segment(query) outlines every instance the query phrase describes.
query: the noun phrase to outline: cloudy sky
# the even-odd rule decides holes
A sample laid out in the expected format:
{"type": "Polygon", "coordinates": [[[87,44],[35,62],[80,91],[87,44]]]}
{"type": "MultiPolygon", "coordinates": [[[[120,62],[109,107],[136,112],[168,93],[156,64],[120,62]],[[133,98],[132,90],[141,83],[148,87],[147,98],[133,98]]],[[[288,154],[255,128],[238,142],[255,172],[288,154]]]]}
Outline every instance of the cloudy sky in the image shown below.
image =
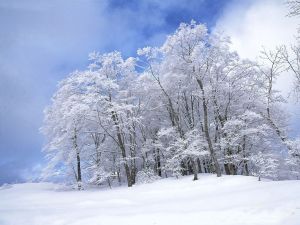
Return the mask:
{"type": "MultiPolygon", "coordinates": [[[[286,8],[283,0],[134,0],[32,0],[0,0],[0,183],[23,181],[29,177],[38,173],[44,162],[41,151],[44,139],[39,132],[43,118],[43,109],[50,101],[51,96],[54,92],[58,81],[75,69],[81,69],[86,66],[88,53],[95,50],[103,53],[114,50],[121,51],[124,56],[135,55],[136,49],[141,47],[159,45],[165,40],[167,34],[173,33],[180,22],[188,22],[193,19],[207,25],[211,31],[221,30],[232,37],[232,48],[238,51],[242,57],[256,58],[262,46],[272,48],[279,44],[292,42],[296,33],[296,29],[300,21],[296,18],[286,18],[286,8]]],[[[297,131],[297,109],[291,101],[288,107],[291,113],[294,126],[294,135],[297,131]]],[[[277,87],[288,93],[291,77],[285,76],[277,87]]]]}

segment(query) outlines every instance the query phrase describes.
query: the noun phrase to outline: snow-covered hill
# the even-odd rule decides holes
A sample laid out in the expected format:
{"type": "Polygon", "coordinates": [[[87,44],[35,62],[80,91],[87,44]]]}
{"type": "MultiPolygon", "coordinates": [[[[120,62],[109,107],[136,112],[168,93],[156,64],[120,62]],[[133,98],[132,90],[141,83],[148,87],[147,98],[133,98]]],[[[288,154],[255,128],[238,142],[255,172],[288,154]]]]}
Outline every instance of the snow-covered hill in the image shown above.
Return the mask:
{"type": "Polygon", "coordinates": [[[101,190],[69,191],[64,191],[57,189],[57,185],[48,183],[36,183],[18,184],[8,188],[1,188],[0,193],[0,225],[7,225],[125,225],[200,225],[244,225],[248,224],[255,225],[259,224],[264,225],[273,224],[300,225],[300,181],[264,181],[258,182],[255,177],[232,176],[224,176],[218,179],[213,175],[201,175],[200,180],[193,182],[191,177],[186,177],[179,179],[172,178],[160,180],[150,184],[137,185],[131,188],[123,187],[101,190]]]}

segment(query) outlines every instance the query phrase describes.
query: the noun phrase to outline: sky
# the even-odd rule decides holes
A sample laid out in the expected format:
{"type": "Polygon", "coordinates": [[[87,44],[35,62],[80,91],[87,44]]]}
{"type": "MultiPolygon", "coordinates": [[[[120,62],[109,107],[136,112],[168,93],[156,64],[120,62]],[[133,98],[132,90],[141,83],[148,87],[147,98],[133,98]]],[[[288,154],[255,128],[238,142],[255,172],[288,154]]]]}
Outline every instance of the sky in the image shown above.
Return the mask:
{"type": "MultiPolygon", "coordinates": [[[[292,42],[296,33],[296,29],[300,21],[296,18],[286,18],[286,8],[282,0],[153,0],[35,0],[0,0],[0,184],[5,183],[21,182],[31,178],[37,176],[45,161],[41,151],[45,140],[39,131],[43,121],[43,110],[50,102],[51,97],[55,91],[57,83],[71,72],[77,69],[82,69],[87,65],[88,54],[94,50],[103,53],[116,50],[121,52],[125,56],[134,56],[138,48],[149,46],[158,46],[163,43],[167,35],[175,31],[180,22],[189,22],[193,19],[208,26],[210,31],[220,30],[232,37],[232,48],[237,51],[243,57],[256,58],[262,46],[273,48],[279,44],[292,42]]],[[[288,107],[295,125],[294,134],[296,130],[298,109],[291,100],[288,107]]],[[[286,76],[278,86],[287,94],[290,89],[291,78],[286,76]]]]}

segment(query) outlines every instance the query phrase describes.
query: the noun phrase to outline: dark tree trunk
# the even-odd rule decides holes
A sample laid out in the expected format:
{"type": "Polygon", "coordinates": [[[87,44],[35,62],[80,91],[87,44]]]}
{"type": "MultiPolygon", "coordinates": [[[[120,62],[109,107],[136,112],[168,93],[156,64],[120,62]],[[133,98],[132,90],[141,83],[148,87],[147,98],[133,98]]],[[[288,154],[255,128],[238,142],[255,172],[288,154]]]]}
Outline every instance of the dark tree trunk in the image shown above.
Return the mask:
{"type": "Polygon", "coordinates": [[[74,149],[76,152],[77,170],[77,174],[76,178],[77,180],[78,190],[81,190],[82,188],[82,183],[81,166],[80,154],[77,143],[77,130],[75,127],[74,131],[73,144],[74,149]]]}
{"type": "Polygon", "coordinates": [[[230,175],[230,170],[229,165],[230,164],[226,163],[225,162],[224,167],[226,175],[230,175]]]}
{"type": "Polygon", "coordinates": [[[162,174],[161,169],[161,165],[160,154],[159,149],[157,149],[156,154],[157,169],[158,176],[160,176],[161,178],[162,174]]]}
{"type": "Polygon", "coordinates": [[[77,154],[77,178],[78,186],[78,190],[81,190],[82,189],[81,184],[82,181],[81,168],[80,155],[78,151],[77,154]]]}
{"type": "Polygon", "coordinates": [[[207,164],[206,160],[204,160],[203,163],[204,173],[208,173],[207,164]]]}
{"type": "Polygon", "coordinates": [[[226,175],[237,175],[237,167],[232,163],[226,163],[225,165],[224,163],[224,167],[225,169],[226,175]]]}
{"type": "Polygon", "coordinates": [[[197,158],[198,169],[199,173],[202,173],[201,162],[199,158],[197,158]]]}
{"type": "Polygon", "coordinates": [[[132,129],[130,133],[130,147],[131,163],[131,177],[132,185],[135,184],[136,180],[136,174],[137,170],[136,165],[136,158],[135,160],[136,154],[136,135],[135,126],[133,122],[132,127],[132,129]]]}
{"type": "Polygon", "coordinates": [[[237,175],[237,167],[232,163],[231,162],[230,167],[231,175],[237,175]]]}
{"type": "Polygon", "coordinates": [[[249,176],[249,171],[247,162],[244,162],[244,167],[245,175],[248,176],[249,176]]]}
{"type": "Polygon", "coordinates": [[[193,170],[194,176],[193,180],[196,181],[194,180],[198,180],[198,167],[197,160],[193,160],[193,170]]]}
{"type": "Polygon", "coordinates": [[[188,175],[187,174],[187,168],[183,160],[181,162],[181,172],[182,176],[188,175]]]}

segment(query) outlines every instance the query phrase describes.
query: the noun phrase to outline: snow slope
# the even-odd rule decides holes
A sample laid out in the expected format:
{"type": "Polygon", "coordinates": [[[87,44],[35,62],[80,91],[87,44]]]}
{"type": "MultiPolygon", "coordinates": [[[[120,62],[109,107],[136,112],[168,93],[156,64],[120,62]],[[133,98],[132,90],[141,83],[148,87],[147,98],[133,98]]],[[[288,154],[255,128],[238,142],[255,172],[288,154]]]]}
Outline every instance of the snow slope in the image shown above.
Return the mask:
{"type": "Polygon", "coordinates": [[[14,185],[10,188],[1,188],[0,193],[0,225],[7,225],[121,225],[197,225],[245,225],[249,224],[254,225],[282,224],[289,225],[300,225],[300,181],[264,181],[258,182],[255,177],[232,176],[224,176],[218,179],[213,175],[200,175],[200,180],[193,182],[191,177],[185,177],[177,180],[173,178],[160,180],[151,184],[136,185],[132,188],[121,187],[110,190],[61,191],[57,190],[57,185],[48,183],[31,183],[14,185]]]}

